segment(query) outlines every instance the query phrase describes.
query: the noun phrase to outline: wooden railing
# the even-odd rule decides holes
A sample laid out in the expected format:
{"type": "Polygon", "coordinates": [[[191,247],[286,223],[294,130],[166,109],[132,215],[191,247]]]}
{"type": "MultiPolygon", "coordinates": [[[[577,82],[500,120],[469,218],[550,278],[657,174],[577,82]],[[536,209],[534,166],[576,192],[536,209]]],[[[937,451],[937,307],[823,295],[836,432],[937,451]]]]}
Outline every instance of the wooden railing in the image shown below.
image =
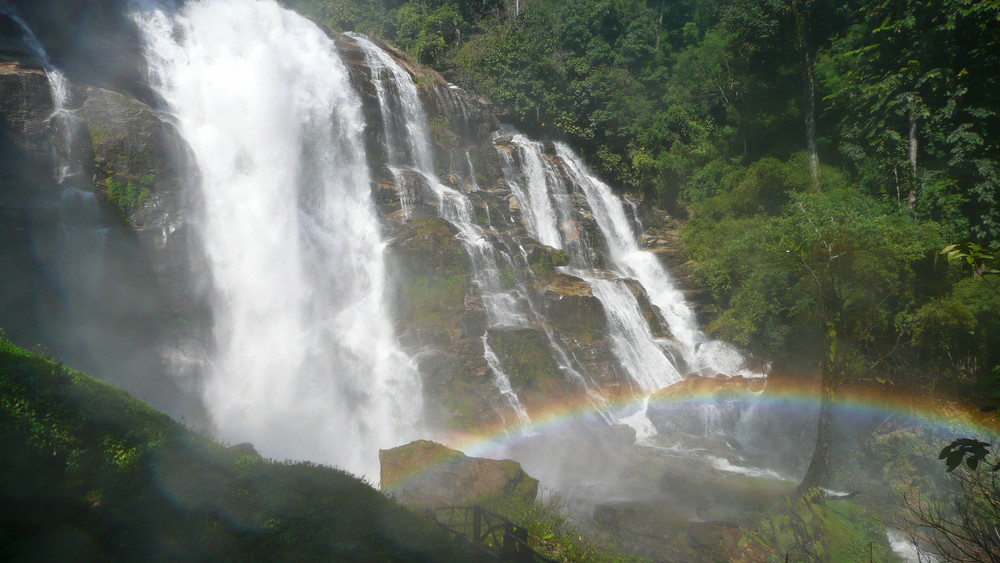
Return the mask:
{"type": "Polygon", "coordinates": [[[502,516],[479,505],[471,506],[456,506],[434,509],[434,516],[439,525],[451,534],[455,539],[472,547],[480,552],[486,560],[520,563],[558,563],[558,561],[543,555],[529,545],[528,529],[515,523],[502,516]]]}

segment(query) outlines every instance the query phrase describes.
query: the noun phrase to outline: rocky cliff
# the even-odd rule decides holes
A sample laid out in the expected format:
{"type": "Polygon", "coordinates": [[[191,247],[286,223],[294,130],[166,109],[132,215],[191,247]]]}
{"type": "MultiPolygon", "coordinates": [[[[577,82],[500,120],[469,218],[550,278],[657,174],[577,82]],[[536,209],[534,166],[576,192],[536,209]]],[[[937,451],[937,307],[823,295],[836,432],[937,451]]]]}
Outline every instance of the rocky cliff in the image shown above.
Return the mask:
{"type": "MultiPolygon", "coordinates": [[[[406,353],[417,362],[423,384],[428,422],[436,429],[516,428],[518,416],[535,417],[555,405],[586,402],[596,394],[611,402],[650,392],[623,363],[622,338],[611,325],[617,312],[594,288],[613,286],[640,315],[647,338],[666,351],[676,337],[644,286],[613,267],[609,243],[571,166],[552,143],[530,143],[503,129],[488,102],[474,98],[431,71],[417,67],[388,45],[380,46],[411,77],[426,115],[435,180],[469,201],[469,224],[456,223],[422,172],[393,166],[386,114],[376,74],[356,38],[335,35],[337,47],[364,105],[366,150],[378,209],[388,241],[391,302],[397,335],[406,353]],[[543,244],[530,192],[539,181],[552,190],[559,214],[559,238],[543,244]],[[514,299],[515,322],[497,321],[494,299],[514,299]],[[482,257],[470,250],[470,231],[490,247],[482,257]],[[493,269],[484,274],[483,256],[490,258],[493,269]]],[[[4,270],[14,272],[0,307],[0,322],[16,340],[42,342],[57,354],[135,390],[172,413],[198,421],[197,399],[164,405],[165,397],[196,396],[211,341],[210,277],[198,239],[199,210],[189,151],[170,116],[161,110],[144,79],[145,69],[134,24],[125,16],[120,2],[75,3],[85,21],[99,21],[106,33],[75,48],[65,42],[67,21],[30,3],[18,7],[58,67],[65,68],[72,87],[67,109],[75,128],[69,135],[54,125],[51,89],[38,57],[24,41],[24,29],[9,17],[0,17],[0,119],[3,131],[0,190],[4,270]],[[71,186],[60,176],[57,145],[69,142],[81,168],[71,186]],[[67,235],[64,214],[92,213],[94,217],[67,235]],[[69,292],[81,276],[91,281],[86,291],[69,292]],[[82,247],[88,232],[100,236],[82,247]],[[85,206],[66,206],[75,197],[85,206]]],[[[635,204],[625,207],[644,247],[677,268],[682,262],[667,214],[635,204]]]]}

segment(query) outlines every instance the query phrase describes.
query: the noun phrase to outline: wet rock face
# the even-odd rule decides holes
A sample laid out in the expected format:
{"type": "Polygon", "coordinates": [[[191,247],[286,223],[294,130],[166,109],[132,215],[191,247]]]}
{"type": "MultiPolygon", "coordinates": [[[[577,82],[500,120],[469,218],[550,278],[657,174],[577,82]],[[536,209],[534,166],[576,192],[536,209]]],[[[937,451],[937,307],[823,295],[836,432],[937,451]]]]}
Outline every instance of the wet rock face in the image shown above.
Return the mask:
{"type": "Polygon", "coordinates": [[[87,86],[78,114],[86,124],[93,155],[92,163],[94,183],[124,217],[140,228],[159,227],[163,229],[175,228],[182,212],[181,192],[186,183],[187,147],[176,128],[146,104],[117,92],[87,86]]]}
{"type": "Polygon", "coordinates": [[[470,457],[437,443],[424,440],[419,441],[379,452],[381,486],[384,491],[405,506],[418,509],[468,505],[493,499],[506,499],[531,503],[537,495],[538,481],[524,472],[519,463],[509,460],[494,460],[470,457]]]}
{"type": "Polygon", "coordinates": [[[57,67],[64,70],[71,81],[125,92],[132,96],[150,103],[154,97],[146,82],[146,70],[138,30],[128,14],[128,0],[13,0],[14,8],[31,27],[57,67]]]}
{"type": "Polygon", "coordinates": [[[29,154],[44,162],[48,161],[47,154],[49,130],[47,121],[53,110],[48,81],[43,71],[25,67],[12,63],[0,63],[0,136],[0,142],[4,142],[5,156],[10,151],[16,151],[22,154],[29,154]]]}
{"type": "Polygon", "coordinates": [[[713,301],[710,291],[696,282],[690,268],[690,263],[683,250],[683,246],[680,242],[679,223],[664,210],[655,208],[644,208],[640,214],[643,228],[639,241],[643,248],[655,254],[667,267],[673,278],[696,313],[700,324],[706,325],[720,313],[713,301]]]}
{"type": "Polygon", "coordinates": [[[765,383],[763,379],[738,377],[713,377],[689,376],[684,380],[654,393],[650,398],[647,410],[647,415],[658,431],[664,433],[680,433],[702,437],[725,436],[733,433],[752,395],[762,390],[765,383]]]}
{"type": "Polygon", "coordinates": [[[569,399],[582,397],[584,389],[567,378],[554,359],[554,353],[545,334],[539,330],[528,328],[491,328],[488,333],[487,340],[509,379],[512,388],[517,394],[529,415],[539,415],[554,404],[566,404],[569,399]]]}
{"type": "Polygon", "coordinates": [[[394,234],[390,249],[394,271],[399,279],[396,311],[404,343],[412,347],[429,344],[441,344],[453,338],[463,336],[459,332],[465,312],[466,278],[469,269],[468,258],[451,225],[442,219],[431,217],[416,217],[402,224],[394,234]]]}

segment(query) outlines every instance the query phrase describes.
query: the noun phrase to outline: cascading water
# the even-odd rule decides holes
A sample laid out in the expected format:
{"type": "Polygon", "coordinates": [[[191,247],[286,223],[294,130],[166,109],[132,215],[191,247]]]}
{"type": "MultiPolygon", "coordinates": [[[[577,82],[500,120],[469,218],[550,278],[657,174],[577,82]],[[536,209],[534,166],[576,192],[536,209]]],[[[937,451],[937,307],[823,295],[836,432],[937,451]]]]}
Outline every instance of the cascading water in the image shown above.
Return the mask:
{"type": "Polygon", "coordinates": [[[151,81],[193,151],[200,176],[201,233],[214,284],[213,306],[215,350],[203,384],[203,401],[220,435],[231,441],[251,441],[267,456],[327,461],[377,480],[376,449],[394,446],[417,436],[422,413],[420,382],[412,362],[399,348],[386,310],[384,245],[371,196],[372,183],[365,159],[361,104],[333,42],[316,25],[268,0],[193,0],[179,7],[151,0],[135,0],[132,11],[144,38],[151,81]]]}
{"type": "MultiPolygon", "coordinates": [[[[510,255],[497,252],[496,246],[476,222],[472,204],[466,195],[443,184],[435,172],[427,118],[412,77],[388,54],[364,36],[348,34],[361,48],[374,75],[384,127],[385,144],[390,168],[404,193],[411,184],[403,179],[404,171],[418,174],[437,200],[437,210],[440,216],[455,226],[473,266],[473,282],[480,292],[490,327],[529,327],[524,293],[520,288],[510,287],[501,280],[501,262],[511,270],[515,269],[510,255]],[[401,116],[402,124],[396,122],[401,116]]],[[[509,403],[523,425],[528,420],[526,412],[502,372],[491,366],[499,392],[509,403]]],[[[405,214],[407,202],[412,205],[420,202],[419,189],[403,195],[405,214]]],[[[484,357],[489,365],[491,351],[484,345],[484,357]]]]}
{"type": "Polygon", "coordinates": [[[699,330],[695,314],[684,298],[682,292],[672,283],[672,278],[654,254],[639,248],[636,234],[631,225],[620,198],[614,195],[610,187],[591,173],[580,157],[564,144],[556,142],[556,153],[564,165],[564,169],[575,185],[581,188],[606,242],[612,263],[621,276],[637,279],[646,290],[652,303],[659,309],[690,371],[708,370],[710,376],[718,373],[751,377],[762,375],[744,367],[744,359],[739,352],[722,342],[710,340],[699,330]]]}
{"type": "MultiPolygon", "coordinates": [[[[508,186],[521,203],[527,230],[547,245],[566,250],[571,264],[563,270],[585,280],[603,305],[613,352],[620,365],[642,392],[648,394],[681,380],[684,373],[701,370],[717,373],[753,375],[742,367],[743,358],[728,346],[705,338],[698,329],[694,314],[656,257],[638,247],[637,238],[622,201],[588,171],[580,158],[564,145],[556,144],[557,164],[544,154],[544,145],[515,133],[510,140],[517,157],[498,146],[508,186]],[[582,204],[592,213],[607,247],[610,273],[593,270],[594,250],[580,231],[581,213],[571,200],[570,189],[583,194],[582,204]],[[656,338],[643,315],[636,296],[621,278],[633,278],[639,281],[662,316],[672,339],[656,338]]],[[[651,426],[641,411],[618,413],[614,417],[633,426],[640,435],[649,435],[651,426]]]]}
{"type": "Polygon", "coordinates": [[[482,338],[484,353],[484,357],[488,366],[494,374],[496,386],[512,410],[516,413],[519,423],[519,428],[525,431],[530,431],[531,425],[530,419],[527,413],[521,404],[516,394],[511,387],[509,376],[505,373],[501,364],[497,356],[488,343],[488,334],[484,334],[482,338]]]}
{"type": "MultiPolygon", "coordinates": [[[[84,209],[83,216],[95,219],[96,211],[96,202],[91,194],[78,185],[82,179],[82,157],[78,154],[76,141],[82,129],[80,122],[69,108],[70,96],[69,82],[63,72],[55,67],[41,43],[29,25],[20,17],[15,9],[5,2],[0,2],[0,14],[6,15],[21,28],[23,40],[44,70],[49,86],[54,111],[49,118],[49,125],[55,133],[52,150],[57,182],[63,189],[63,202],[81,202],[84,209]]],[[[65,212],[64,216],[77,216],[77,213],[65,212]]]]}

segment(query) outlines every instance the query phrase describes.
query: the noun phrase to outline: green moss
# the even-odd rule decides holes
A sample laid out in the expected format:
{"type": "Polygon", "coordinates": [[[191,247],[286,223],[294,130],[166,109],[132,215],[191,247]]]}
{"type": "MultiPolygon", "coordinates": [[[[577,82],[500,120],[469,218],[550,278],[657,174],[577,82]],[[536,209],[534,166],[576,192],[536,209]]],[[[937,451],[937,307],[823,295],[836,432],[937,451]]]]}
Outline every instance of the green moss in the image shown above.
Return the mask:
{"type": "Polygon", "coordinates": [[[545,555],[558,561],[591,562],[612,562],[643,561],[643,559],[621,555],[613,542],[583,535],[570,521],[560,505],[556,502],[527,502],[514,498],[504,498],[485,503],[485,507],[528,529],[529,540],[533,548],[545,555]]]}
{"type": "Polygon", "coordinates": [[[142,206],[150,194],[150,187],[155,177],[153,174],[145,174],[135,180],[120,180],[114,176],[108,176],[104,181],[104,192],[110,202],[117,208],[121,215],[127,217],[142,206]]]}
{"type": "Polygon", "coordinates": [[[465,307],[467,256],[461,244],[456,238],[450,226],[443,220],[431,217],[419,217],[409,220],[394,250],[401,279],[407,280],[399,286],[399,314],[417,327],[436,327],[448,329],[454,329],[465,307]]]}
{"type": "Polygon", "coordinates": [[[496,354],[505,371],[510,378],[513,386],[518,389],[542,389],[548,380],[561,380],[558,366],[553,358],[553,354],[544,335],[535,329],[509,329],[503,330],[491,329],[488,338],[490,346],[496,354]]]}
{"type": "Polygon", "coordinates": [[[443,148],[449,149],[458,148],[461,144],[461,140],[459,135],[454,129],[449,118],[445,117],[435,117],[429,120],[430,131],[432,138],[437,145],[443,148]]]}
{"type": "Polygon", "coordinates": [[[900,561],[889,545],[885,535],[885,526],[872,515],[852,502],[844,500],[824,501],[817,492],[799,499],[787,500],[783,506],[774,510],[759,523],[747,538],[773,548],[772,561],[799,560],[832,562],[849,561],[871,561],[889,562],[900,561]]]}
{"type": "Polygon", "coordinates": [[[568,265],[569,261],[568,257],[565,251],[557,249],[545,247],[541,247],[534,249],[529,257],[529,265],[531,269],[535,274],[540,276],[554,273],[556,267],[568,265]]]}

